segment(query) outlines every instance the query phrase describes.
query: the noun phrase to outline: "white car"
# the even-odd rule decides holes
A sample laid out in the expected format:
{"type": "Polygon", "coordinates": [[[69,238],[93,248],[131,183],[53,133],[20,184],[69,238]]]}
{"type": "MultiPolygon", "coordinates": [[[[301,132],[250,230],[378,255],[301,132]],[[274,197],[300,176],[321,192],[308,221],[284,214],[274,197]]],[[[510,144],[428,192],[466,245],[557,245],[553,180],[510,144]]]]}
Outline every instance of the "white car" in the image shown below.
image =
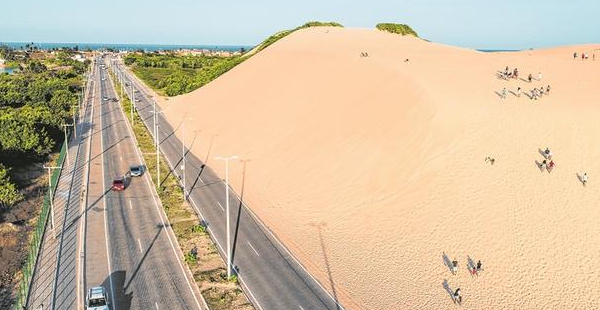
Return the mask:
{"type": "Polygon", "coordinates": [[[109,303],[106,291],[104,287],[100,286],[89,289],[87,297],[85,303],[85,310],[109,310],[109,303]]]}

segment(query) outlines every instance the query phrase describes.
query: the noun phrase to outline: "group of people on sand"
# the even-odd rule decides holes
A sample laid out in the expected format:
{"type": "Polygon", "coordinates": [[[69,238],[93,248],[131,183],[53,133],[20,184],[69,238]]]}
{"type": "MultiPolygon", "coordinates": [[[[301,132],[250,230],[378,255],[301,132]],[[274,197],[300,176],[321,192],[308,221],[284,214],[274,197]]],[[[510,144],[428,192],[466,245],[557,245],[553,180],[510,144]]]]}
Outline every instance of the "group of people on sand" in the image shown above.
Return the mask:
{"type": "Polygon", "coordinates": [[[519,73],[518,69],[516,67],[514,70],[510,70],[508,66],[507,66],[504,71],[501,71],[500,73],[500,77],[505,80],[514,79],[518,79],[519,73]]]}
{"type": "Polygon", "coordinates": [[[550,93],[551,88],[549,84],[546,88],[543,87],[535,88],[530,91],[531,93],[531,95],[529,96],[531,100],[537,100],[545,95],[549,95],[550,93]]]}
{"type": "Polygon", "coordinates": [[[553,160],[553,155],[549,148],[546,148],[542,153],[544,159],[540,165],[540,169],[542,173],[545,168],[550,174],[555,166],[555,164],[553,160]]]}
{"type": "MultiPolygon", "coordinates": [[[[588,60],[589,58],[589,53],[581,53],[581,55],[580,57],[582,61],[588,60]]],[[[578,54],[579,53],[575,52],[573,54],[573,59],[576,60],[578,59],[578,54]]],[[[592,57],[593,61],[595,61],[595,54],[593,54],[592,57]]]]}
{"type": "MultiPolygon", "coordinates": [[[[473,261],[468,258],[467,268],[470,274],[472,275],[476,275],[478,276],[481,271],[483,271],[481,260],[478,260],[477,264],[473,265],[473,261]]],[[[454,302],[459,304],[462,303],[462,297],[460,293],[460,287],[456,287],[458,288],[453,292],[452,297],[454,302]]],[[[455,258],[451,263],[450,269],[453,275],[456,275],[458,272],[458,267],[459,265],[457,259],[455,258]]]]}
{"type": "MultiPolygon", "coordinates": [[[[551,88],[549,84],[545,87],[536,87],[530,90],[528,97],[533,100],[537,100],[545,95],[549,95],[551,88]]],[[[499,71],[501,78],[507,80],[513,78],[518,80],[519,72],[518,67],[512,70],[507,66],[503,71],[499,71]]],[[[506,99],[508,94],[508,90],[505,86],[499,94],[501,99],[506,99]]],[[[523,89],[519,86],[515,92],[510,91],[516,97],[520,98],[522,93],[524,93],[523,89]]],[[[529,74],[526,81],[532,83],[534,79],[533,75],[529,74]]],[[[539,72],[536,79],[538,81],[542,81],[542,74],[543,73],[539,72]]]]}

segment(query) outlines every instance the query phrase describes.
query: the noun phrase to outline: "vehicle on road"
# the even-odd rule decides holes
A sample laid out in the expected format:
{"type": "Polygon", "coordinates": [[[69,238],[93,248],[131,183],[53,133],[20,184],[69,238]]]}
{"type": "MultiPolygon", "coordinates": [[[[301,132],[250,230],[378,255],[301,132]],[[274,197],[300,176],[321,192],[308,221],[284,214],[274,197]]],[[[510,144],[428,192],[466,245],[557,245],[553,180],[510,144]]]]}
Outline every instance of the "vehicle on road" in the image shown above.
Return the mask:
{"type": "Polygon", "coordinates": [[[94,287],[89,289],[85,304],[85,310],[109,310],[109,303],[106,291],[104,287],[100,286],[94,287]]]}
{"type": "Polygon", "coordinates": [[[139,165],[135,165],[130,167],[130,175],[133,177],[138,177],[142,175],[143,173],[143,166],[139,165]]]}
{"type": "Polygon", "coordinates": [[[104,96],[103,99],[103,101],[107,101],[110,99],[106,96],[104,96]]]}
{"type": "Polygon", "coordinates": [[[137,102],[141,102],[141,99],[137,98],[134,100],[137,102]]]}
{"type": "Polygon", "coordinates": [[[117,177],[113,180],[112,189],[114,191],[121,191],[125,189],[125,178],[121,176],[120,176],[118,177],[117,177]]]}

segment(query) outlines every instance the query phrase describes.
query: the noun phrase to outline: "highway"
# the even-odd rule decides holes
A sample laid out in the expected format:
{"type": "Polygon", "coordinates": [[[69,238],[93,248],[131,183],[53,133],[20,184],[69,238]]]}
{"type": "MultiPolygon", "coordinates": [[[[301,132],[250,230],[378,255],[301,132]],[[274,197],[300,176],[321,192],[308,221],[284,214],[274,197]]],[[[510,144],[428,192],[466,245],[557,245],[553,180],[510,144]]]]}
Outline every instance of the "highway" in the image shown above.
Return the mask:
{"type": "Polygon", "coordinates": [[[117,192],[110,190],[115,176],[128,176],[129,166],[142,164],[142,159],[137,144],[123,113],[119,102],[109,100],[117,97],[110,77],[105,70],[98,68],[94,77],[97,82],[97,94],[93,102],[94,131],[92,135],[90,170],[85,237],[85,267],[84,276],[86,288],[101,285],[107,289],[114,309],[203,309],[200,294],[187,268],[182,262],[182,255],[161,205],[156,192],[147,174],[140,177],[126,177],[126,190],[117,192]]]}
{"type": "MultiPolygon", "coordinates": [[[[277,239],[273,234],[239,199],[236,193],[230,190],[230,220],[232,224],[233,265],[237,267],[237,273],[246,294],[257,309],[263,310],[296,309],[304,310],[315,309],[326,309],[337,310],[344,309],[335,295],[330,293],[316,280],[305,269],[277,239]]],[[[216,243],[221,255],[226,259],[226,235],[225,190],[223,182],[208,165],[204,166],[202,161],[189,151],[186,156],[186,182],[189,201],[207,225],[210,235],[216,243]]],[[[162,115],[158,113],[158,134],[161,152],[166,158],[173,172],[181,179],[182,146],[180,140],[173,134],[174,130],[162,115]]],[[[154,110],[150,93],[143,84],[123,68],[122,62],[115,60],[112,68],[125,76],[125,81],[133,82],[136,99],[140,99],[136,107],[148,128],[153,128],[154,110]]],[[[131,99],[131,88],[127,87],[128,93],[131,99]]]]}

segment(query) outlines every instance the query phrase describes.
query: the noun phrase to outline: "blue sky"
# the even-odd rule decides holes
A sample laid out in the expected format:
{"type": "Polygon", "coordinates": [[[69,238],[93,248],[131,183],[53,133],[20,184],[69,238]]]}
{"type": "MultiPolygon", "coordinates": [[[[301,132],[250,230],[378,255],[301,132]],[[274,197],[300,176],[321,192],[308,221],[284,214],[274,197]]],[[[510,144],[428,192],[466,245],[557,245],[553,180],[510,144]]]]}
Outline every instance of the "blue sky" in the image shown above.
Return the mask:
{"type": "Polygon", "coordinates": [[[353,0],[305,0],[299,1],[277,0],[168,0],[109,0],[97,1],[67,0],[0,0],[0,41],[133,43],[254,45],[276,31],[295,27],[311,20],[336,21],[350,27],[372,28],[378,22],[396,22],[410,24],[423,38],[442,43],[472,48],[519,49],[581,43],[600,43],[600,31],[597,23],[600,10],[600,0],[353,0]]]}

